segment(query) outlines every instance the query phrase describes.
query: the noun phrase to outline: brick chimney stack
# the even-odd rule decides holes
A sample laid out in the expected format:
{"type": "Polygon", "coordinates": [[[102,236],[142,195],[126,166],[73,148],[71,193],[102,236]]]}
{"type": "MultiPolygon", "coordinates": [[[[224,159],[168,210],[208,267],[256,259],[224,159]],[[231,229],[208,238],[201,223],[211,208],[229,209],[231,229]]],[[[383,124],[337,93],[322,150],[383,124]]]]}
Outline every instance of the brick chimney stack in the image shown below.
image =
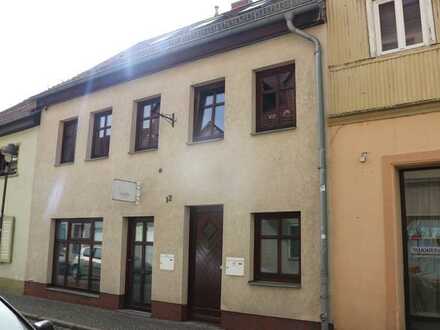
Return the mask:
{"type": "Polygon", "coordinates": [[[231,3],[231,10],[236,10],[242,7],[252,3],[252,0],[240,0],[231,3]]]}

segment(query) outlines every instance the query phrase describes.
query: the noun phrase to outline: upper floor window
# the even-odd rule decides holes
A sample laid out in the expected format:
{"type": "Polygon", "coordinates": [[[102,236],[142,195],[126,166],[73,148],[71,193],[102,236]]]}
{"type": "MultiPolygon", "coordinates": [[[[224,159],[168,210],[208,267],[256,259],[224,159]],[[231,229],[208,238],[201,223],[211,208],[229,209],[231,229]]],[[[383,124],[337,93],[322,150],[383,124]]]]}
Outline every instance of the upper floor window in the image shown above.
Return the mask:
{"type": "Polygon", "coordinates": [[[368,0],[370,3],[370,15],[372,22],[370,30],[372,46],[373,53],[378,55],[385,54],[401,50],[432,44],[435,39],[435,32],[431,0],[368,0]]]}
{"type": "Polygon", "coordinates": [[[91,158],[95,158],[104,157],[108,156],[109,150],[111,133],[112,121],[112,110],[96,113],[94,116],[93,130],[92,147],[91,158]]]}
{"type": "Polygon", "coordinates": [[[255,214],[255,240],[254,259],[255,263],[254,268],[254,279],[264,281],[275,281],[297,283],[301,283],[301,243],[300,212],[282,212],[280,213],[265,213],[255,214]]]}
{"type": "Polygon", "coordinates": [[[222,138],[224,137],[224,120],[225,98],[225,86],[224,82],[216,83],[195,88],[195,102],[194,123],[193,140],[198,141],[222,138]]]}
{"type": "Polygon", "coordinates": [[[293,63],[285,66],[258,72],[256,74],[256,80],[257,84],[256,89],[257,93],[256,110],[256,131],[259,132],[285,128],[296,127],[296,113],[295,90],[295,71],[293,63]]]}
{"type": "Polygon", "coordinates": [[[74,161],[75,151],[75,146],[78,120],[76,119],[63,122],[62,139],[61,144],[61,148],[60,163],[69,163],[74,161]]]}
{"type": "Polygon", "coordinates": [[[139,151],[149,149],[153,149],[158,148],[159,132],[159,126],[160,98],[157,98],[137,103],[136,124],[135,147],[135,151],[139,151]]]}

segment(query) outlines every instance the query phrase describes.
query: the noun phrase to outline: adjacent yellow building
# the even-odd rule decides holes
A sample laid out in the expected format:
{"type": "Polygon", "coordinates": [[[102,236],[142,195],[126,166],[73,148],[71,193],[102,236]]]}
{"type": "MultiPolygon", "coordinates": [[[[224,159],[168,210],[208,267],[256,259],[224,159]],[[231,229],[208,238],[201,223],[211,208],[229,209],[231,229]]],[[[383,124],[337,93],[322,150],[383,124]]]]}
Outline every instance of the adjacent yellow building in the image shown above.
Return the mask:
{"type": "MultiPolygon", "coordinates": [[[[5,200],[5,207],[0,244],[0,287],[3,292],[23,293],[27,258],[28,241],[29,239],[32,193],[38,137],[40,113],[35,112],[35,101],[28,100],[0,113],[0,149],[11,143],[19,147],[18,157],[13,162],[13,166],[16,173],[8,178],[5,200]]],[[[3,198],[5,178],[0,177],[0,202],[3,198]]]]}
{"type": "Polygon", "coordinates": [[[439,201],[440,130],[440,50],[438,41],[440,36],[440,2],[435,0],[404,1],[358,0],[335,0],[327,2],[329,46],[329,91],[328,138],[330,157],[331,230],[330,235],[331,248],[332,316],[336,329],[436,329],[440,328],[439,247],[440,229],[438,208],[439,201]]]}

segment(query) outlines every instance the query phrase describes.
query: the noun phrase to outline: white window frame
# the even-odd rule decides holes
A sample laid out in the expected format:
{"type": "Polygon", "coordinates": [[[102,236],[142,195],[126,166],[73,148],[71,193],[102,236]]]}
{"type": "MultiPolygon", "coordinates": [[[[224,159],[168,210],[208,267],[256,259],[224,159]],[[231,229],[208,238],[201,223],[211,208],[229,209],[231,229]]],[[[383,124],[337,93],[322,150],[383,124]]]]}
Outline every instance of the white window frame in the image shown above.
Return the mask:
{"type": "Polygon", "coordinates": [[[404,50],[411,49],[423,46],[428,46],[434,44],[436,40],[434,20],[432,5],[432,0],[419,0],[420,5],[422,26],[423,42],[413,45],[407,46],[403,11],[403,4],[402,0],[366,0],[368,23],[370,47],[371,56],[375,56],[384,55],[397,52],[404,50]],[[382,49],[381,29],[380,25],[379,6],[393,1],[395,5],[395,10],[398,41],[398,47],[392,50],[384,51],[382,49]]]}

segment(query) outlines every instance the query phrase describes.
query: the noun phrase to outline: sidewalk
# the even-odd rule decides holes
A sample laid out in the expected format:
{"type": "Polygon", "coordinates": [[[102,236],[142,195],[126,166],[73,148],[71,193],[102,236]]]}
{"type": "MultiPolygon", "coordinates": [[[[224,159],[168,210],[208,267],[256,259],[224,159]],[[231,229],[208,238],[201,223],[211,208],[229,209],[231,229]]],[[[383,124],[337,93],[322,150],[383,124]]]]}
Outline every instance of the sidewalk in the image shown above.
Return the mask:
{"type": "Polygon", "coordinates": [[[79,305],[27,296],[20,296],[0,293],[1,295],[26,316],[32,319],[44,319],[53,321],[55,325],[74,330],[163,330],[181,330],[185,329],[212,330],[220,329],[212,325],[190,322],[178,322],[158,320],[149,318],[147,313],[141,313],[121,311],[111,311],[87,306],[79,305]]]}

